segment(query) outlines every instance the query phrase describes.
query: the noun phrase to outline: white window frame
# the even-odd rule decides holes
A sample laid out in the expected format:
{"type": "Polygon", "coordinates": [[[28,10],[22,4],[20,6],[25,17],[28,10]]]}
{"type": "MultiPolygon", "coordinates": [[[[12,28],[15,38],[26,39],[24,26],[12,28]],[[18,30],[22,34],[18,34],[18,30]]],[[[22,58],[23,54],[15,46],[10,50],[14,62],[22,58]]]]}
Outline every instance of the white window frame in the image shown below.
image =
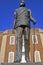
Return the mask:
{"type": "Polygon", "coordinates": [[[34,53],[35,62],[41,62],[40,51],[37,51],[37,49],[34,53]]]}
{"type": "Polygon", "coordinates": [[[10,63],[14,62],[14,52],[9,52],[8,57],[8,63],[10,63]]]}
{"type": "Polygon", "coordinates": [[[13,45],[15,44],[15,36],[10,36],[10,43],[8,44],[13,45]],[[13,42],[12,40],[13,37],[13,42]]]}
{"type": "Polygon", "coordinates": [[[38,44],[38,42],[37,35],[33,35],[32,36],[32,43],[34,44],[38,44]],[[35,36],[36,42],[34,42],[34,36],[35,36]]]}

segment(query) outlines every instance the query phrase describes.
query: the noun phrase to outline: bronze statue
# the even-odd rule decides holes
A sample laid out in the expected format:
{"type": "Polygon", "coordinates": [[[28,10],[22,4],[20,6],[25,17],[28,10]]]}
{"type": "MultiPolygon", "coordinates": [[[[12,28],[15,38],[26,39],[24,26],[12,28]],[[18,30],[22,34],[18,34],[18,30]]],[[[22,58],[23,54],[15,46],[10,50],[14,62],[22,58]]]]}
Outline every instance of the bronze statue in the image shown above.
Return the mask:
{"type": "Polygon", "coordinates": [[[28,63],[30,61],[29,58],[30,45],[30,21],[32,21],[34,25],[35,23],[36,25],[36,22],[32,16],[31,11],[25,7],[25,2],[23,0],[20,4],[20,7],[17,9],[16,10],[14,13],[14,18],[15,16],[14,22],[13,29],[16,29],[16,62],[20,62],[21,61],[22,53],[22,36],[24,33],[25,46],[25,59],[28,63]]]}

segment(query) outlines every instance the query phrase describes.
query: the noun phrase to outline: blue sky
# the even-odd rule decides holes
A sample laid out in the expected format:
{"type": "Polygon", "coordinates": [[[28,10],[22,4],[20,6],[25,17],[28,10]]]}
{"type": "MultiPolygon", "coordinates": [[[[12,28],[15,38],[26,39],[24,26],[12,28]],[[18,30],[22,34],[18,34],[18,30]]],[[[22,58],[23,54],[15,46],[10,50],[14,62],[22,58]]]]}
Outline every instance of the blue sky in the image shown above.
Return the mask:
{"type": "MultiPolygon", "coordinates": [[[[0,0],[0,31],[3,31],[8,29],[12,29],[13,27],[14,14],[15,9],[18,8],[19,8],[19,6],[20,0],[0,0]]],[[[31,9],[33,17],[36,19],[37,24],[35,26],[36,28],[40,28],[43,29],[43,0],[25,0],[26,6],[28,9],[31,9]]],[[[31,26],[33,29],[34,26],[31,22],[31,26]]]]}

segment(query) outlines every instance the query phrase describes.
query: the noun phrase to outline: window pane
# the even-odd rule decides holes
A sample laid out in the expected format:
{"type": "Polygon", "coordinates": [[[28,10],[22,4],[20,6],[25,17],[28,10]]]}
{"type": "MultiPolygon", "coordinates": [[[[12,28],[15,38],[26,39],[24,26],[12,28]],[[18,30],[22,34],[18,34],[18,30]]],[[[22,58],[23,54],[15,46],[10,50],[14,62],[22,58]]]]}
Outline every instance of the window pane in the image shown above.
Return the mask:
{"type": "Polygon", "coordinates": [[[10,36],[10,45],[14,45],[15,43],[15,36],[10,36]]]}
{"type": "Polygon", "coordinates": [[[9,52],[8,61],[9,62],[14,62],[14,52],[9,52]]]}
{"type": "Polygon", "coordinates": [[[37,35],[32,35],[32,40],[33,44],[38,44],[38,42],[37,35]]]}
{"type": "Polygon", "coordinates": [[[41,62],[40,52],[39,51],[35,51],[34,55],[35,61],[36,62],[41,62]]]}

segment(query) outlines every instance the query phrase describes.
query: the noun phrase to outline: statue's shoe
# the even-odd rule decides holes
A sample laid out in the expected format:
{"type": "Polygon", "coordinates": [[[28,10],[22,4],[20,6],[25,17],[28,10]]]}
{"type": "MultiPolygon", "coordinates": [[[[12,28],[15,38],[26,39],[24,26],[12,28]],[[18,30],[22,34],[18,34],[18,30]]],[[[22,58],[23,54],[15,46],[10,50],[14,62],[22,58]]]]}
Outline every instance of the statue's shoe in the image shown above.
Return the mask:
{"type": "Polygon", "coordinates": [[[17,60],[15,61],[13,62],[15,63],[20,63],[21,60],[17,60]]]}
{"type": "Polygon", "coordinates": [[[28,59],[26,59],[26,63],[30,63],[30,60],[28,59]]]}

